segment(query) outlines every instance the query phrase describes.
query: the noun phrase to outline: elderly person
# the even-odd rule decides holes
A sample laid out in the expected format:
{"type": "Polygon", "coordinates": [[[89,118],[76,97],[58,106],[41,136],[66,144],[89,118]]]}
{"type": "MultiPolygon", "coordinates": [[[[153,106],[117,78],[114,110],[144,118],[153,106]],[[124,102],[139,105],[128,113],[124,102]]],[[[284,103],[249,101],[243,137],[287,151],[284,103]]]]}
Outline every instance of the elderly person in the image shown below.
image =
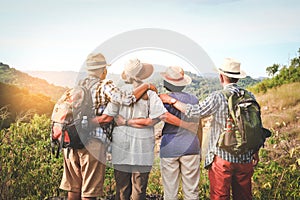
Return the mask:
{"type": "MultiPolygon", "coordinates": [[[[116,182],[116,200],[127,200],[131,199],[136,200],[146,200],[146,190],[149,176],[154,160],[154,150],[155,138],[153,125],[159,121],[159,117],[165,113],[166,111],[159,97],[155,92],[148,90],[146,94],[137,102],[129,106],[122,105],[115,103],[109,103],[103,114],[114,117],[120,115],[124,117],[124,126],[116,126],[113,131],[112,152],[112,163],[115,169],[114,173],[116,182]],[[140,122],[145,123],[151,126],[141,126],[142,128],[133,127],[134,123],[138,123],[140,122]],[[129,119],[136,118],[136,122],[129,119]]],[[[123,87],[132,90],[140,86],[146,78],[150,77],[153,72],[153,65],[142,63],[137,59],[131,59],[125,66],[122,74],[122,78],[127,84],[123,87]]]]}
{"type": "MultiPolygon", "coordinates": [[[[76,200],[83,199],[95,199],[102,195],[103,191],[102,191],[105,173],[106,153],[105,151],[106,145],[101,141],[103,133],[103,129],[98,125],[93,131],[91,131],[89,139],[84,148],[80,149],[63,149],[64,157],[64,168],[63,175],[60,187],[62,189],[68,191],[68,199],[76,200]]],[[[157,90],[152,84],[141,84],[132,92],[125,92],[117,88],[112,81],[106,79],[107,71],[107,64],[104,56],[100,53],[95,54],[90,54],[86,61],[86,69],[88,73],[88,78],[84,79],[85,84],[87,84],[92,96],[93,106],[91,112],[97,115],[101,115],[108,102],[130,105],[134,103],[149,89],[157,90]]],[[[152,91],[151,93],[156,93],[152,91]]]]}
{"type": "MultiPolygon", "coordinates": [[[[199,191],[198,187],[200,175],[200,145],[198,137],[195,133],[181,127],[166,122],[162,130],[162,136],[160,150],[161,173],[164,190],[164,200],[171,200],[178,199],[179,183],[182,182],[182,189],[185,200],[192,200],[199,199],[198,195],[199,191]]],[[[182,68],[177,66],[170,66],[165,71],[160,73],[163,79],[163,85],[169,93],[169,95],[175,100],[179,100],[185,103],[194,104],[198,104],[198,98],[194,95],[182,91],[186,86],[190,84],[192,80],[189,76],[185,74],[182,68]]],[[[185,121],[189,121],[197,123],[200,119],[196,118],[192,119],[187,117],[173,106],[169,104],[164,104],[165,108],[172,114],[185,121]]]]}

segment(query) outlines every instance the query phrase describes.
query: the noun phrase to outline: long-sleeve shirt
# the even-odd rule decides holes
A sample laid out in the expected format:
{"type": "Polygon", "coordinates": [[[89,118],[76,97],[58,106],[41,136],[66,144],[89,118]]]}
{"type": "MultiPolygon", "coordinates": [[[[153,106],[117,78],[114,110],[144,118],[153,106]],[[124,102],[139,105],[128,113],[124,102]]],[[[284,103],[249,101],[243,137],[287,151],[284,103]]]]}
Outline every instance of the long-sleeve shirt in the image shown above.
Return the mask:
{"type": "MultiPolygon", "coordinates": [[[[252,156],[253,152],[247,152],[244,154],[236,156],[224,150],[217,147],[217,142],[221,133],[224,129],[226,121],[226,117],[228,116],[228,104],[226,99],[222,92],[223,91],[216,91],[210,95],[203,101],[196,105],[192,105],[188,104],[187,109],[185,114],[190,117],[194,116],[205,117],[209,116],[213,116],[212,119],[210,133],[208,133],[208,141],[209,141],[207,153],[205,157],[205,168],[209,167],[213,161],[215,154],[223,159],[233,163],[250,163],[252,160],[252,156]]],[[[239,87],[235,84],[229,84],[223,87],[224,90],[238,91],[239,87]]]]}

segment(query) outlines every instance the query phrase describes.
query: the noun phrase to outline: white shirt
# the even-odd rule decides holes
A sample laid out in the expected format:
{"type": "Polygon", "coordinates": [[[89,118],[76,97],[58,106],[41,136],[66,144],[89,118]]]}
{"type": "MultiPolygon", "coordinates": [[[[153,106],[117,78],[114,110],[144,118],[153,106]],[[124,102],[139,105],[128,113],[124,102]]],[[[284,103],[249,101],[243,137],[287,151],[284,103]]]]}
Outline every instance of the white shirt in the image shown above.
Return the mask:
{"type": "MultiPolygon", "coordinates": [[[[152,166],[154,158],[154,150],[155,140],[154,127],[137,128],[126,126],[116,126],[113,131],[112,152],[112,164],[133,165],[152,166]]],[[[135,103],[129,106],[122,105],[114,103],[109,103],[103,113],[111,116],[122,115],[125,119],[140,118],[148,118],[154,119],[167,112],[162,102],[156,93],[152,91],[148,90],[147,93],[149,98],[146,100],[141,99],[135,103]]]]}

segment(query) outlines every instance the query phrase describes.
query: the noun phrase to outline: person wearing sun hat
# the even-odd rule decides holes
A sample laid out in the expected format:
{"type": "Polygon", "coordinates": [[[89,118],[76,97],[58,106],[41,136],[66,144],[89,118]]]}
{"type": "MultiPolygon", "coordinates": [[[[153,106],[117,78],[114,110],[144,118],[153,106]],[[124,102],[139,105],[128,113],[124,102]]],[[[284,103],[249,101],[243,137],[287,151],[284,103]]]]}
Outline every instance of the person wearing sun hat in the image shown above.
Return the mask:
{"type": "MultiPolygon", "coordinates": [[[[200,143],[197,135],[190,131],[181,127],[166,122],[162,130],[162,136],[160,148],[160,163],[162,180],[164,191],[164,199],[178,199],[179,185],[181,180],[182,186],[182,191],[185,199],[198,199],[199,193],[198,187],[200,176],[200,143]]],[[[186,103],[194,105],[198,103],[198,98],[194,95],[181,91],[192,82],[191,76],[186,75],[181,67],[177,66],[169,66],[165,71],[160,73],[160,74],[163,79],[163,86],[171,93],[167,94],[174,99],[186,103]]],[[[182,113],[170,104],[163,104],[168,111],[168,112],[176,116],[182,120],[197,123],[199,122],[199,118],[188,118],[182,113]]]]}
{"type": "MultiPolygon", "coordinates": [[[[219,137],[225,126],[228,113],[228,104],[226,98],[221,90],[212,93],[205,99],[197,104],[196,105],[186,104],[167,95],[160,95],[160,97],[164,103],[172,104],[176,108],[189,117],[196,116],[201,118],[209,116],[213,116],[213,119],[210,131],[208,134],[208,150],[206,154],[204,167],[208,170],[208,175],[210,183],[210,200],[221,199],[230,199],[230,188],[232,191],[233,200],[242,199],[252,199],[252,190],[251,179],[253,175],[254,168],[259,162],[258,152],[249,151],[241,155],[236,156],[216,146],[219,137]]],[[[231,58],[225,58],[223,64],[217,69],[221,85],[223,86],[223,90],[228,90],[231,92],[237,92],[241,89],[237,84],[240,78],[246,78],[246,73],[241,68],[241,63],[235,59],[231,58]]]]}
{"type": "Polygon", "coordinates": [[[91,137],[83,149],[63,149],[64,157],[64,167],[63,176],[60,187],[62,189],[68,191],[68,199],[77,199],[86,198],[95,199],[103,194],[103,186],[105,174],[106,156],[106,149],[107,145],[104,132],[98,123],[102,120],[97,118],[104,118],[108,121],[114,119],[107,116],[102,116],[102,113],[109,101],[112,102],[129,106],[141,98],[144,93],[150,89],[154,94],[156,90],[155,86],[151,84],[141,84],[133,90],[123,91],[116,87],[112,80],[106,79],[107,72],[107,68],[110,64],[107,63],[105,57],[100,53],[92,53],[88,55],[85,64],[85,68],[88,74],[88,77],[80,81],[80,84],[85,85],[89,88],[92,96],[93,106],[92,113],[96,113],[97,117],[90,122],[95,121],[95,129],[90,132],[91,137]]]}
{"type": "MultiPolygon", "coordinates": [[[[114,169],[114,174],[116,182],[116,194],[115,199],[120,200],[126,200],[131,199],[138,200],[142,200],[146,199],[146,190],[149,176],[154,160],[154,152],[155,138],[153,125],[159,122],[159,117],[164,114],[166,110],[157,94],[154,91],[148,90],[141,99],[130,106],[122,105],[115,103],[109,103],[104,111],[104,115],[115,117],[118,124],[113,130],[112,153],[112,162],[114,169]]],[[[150,64],[143,63],[138,59],[130,59],[125,65],[121,77],[126,83],[123,87],[133,90],[143,84],[144,80],[150,77],[153,72],[153,66],[150,64]]]]}

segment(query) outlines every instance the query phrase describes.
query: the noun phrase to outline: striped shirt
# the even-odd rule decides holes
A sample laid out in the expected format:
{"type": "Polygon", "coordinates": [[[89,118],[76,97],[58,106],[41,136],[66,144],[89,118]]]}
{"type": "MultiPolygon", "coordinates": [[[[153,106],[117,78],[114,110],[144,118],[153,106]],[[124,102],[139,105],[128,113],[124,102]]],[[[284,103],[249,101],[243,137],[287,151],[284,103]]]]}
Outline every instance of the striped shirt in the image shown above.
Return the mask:
{"type": "MultiPolygon", "coordinates": [[[[112,80],[107,79],[101,80],[99,78],[95,77],[89,77],[90,82],[94,80],[92,79],[98,79],[99,81],[91,87],[92,98],[93,102],[93,109],[95,110],[95,114],[96,116],[100,116],[103,112],[109,102],[125,105],[131,105],[131,104],[136,102],[136,99],[131,90],[130,92],[121,90],[114,84],[112,80]]],[[[103,130],[101,127],[97,127],[97,128],[89,134],[93,136],[93,137],[99,139],[103,142],[107,142],[106,136],[107,135],[103,134],[103,130]]]]}
{"type": "MultiPolygon", "coordinates": [[[[208,149],[207,153],[205,157],[205,168],[209,167],[212,163],[215,155],[216,155],[225,160],[234,163],[250,163],[252,160],[252,156],[253,152],[249,151],[244,154],[236,156],[224,150],[217,147],[217,142],[221,133],[224,129],[226,121],[226,118],[228,114],[228,104],[226,99],[222,92],[223,91],[216,91],[210,95],[203,101],[196,105],[192,105],[188,104],[187,109],[185,114],[190,117],[194,116],[198,116],[201,118],[205,117],[212,116],[212,120],[211,124],[210,134],[208,134],[208,149]]],[[[224,86],[224,90],[236,91],[240,90],[237,84],[229,84],[224,86]]]]}

